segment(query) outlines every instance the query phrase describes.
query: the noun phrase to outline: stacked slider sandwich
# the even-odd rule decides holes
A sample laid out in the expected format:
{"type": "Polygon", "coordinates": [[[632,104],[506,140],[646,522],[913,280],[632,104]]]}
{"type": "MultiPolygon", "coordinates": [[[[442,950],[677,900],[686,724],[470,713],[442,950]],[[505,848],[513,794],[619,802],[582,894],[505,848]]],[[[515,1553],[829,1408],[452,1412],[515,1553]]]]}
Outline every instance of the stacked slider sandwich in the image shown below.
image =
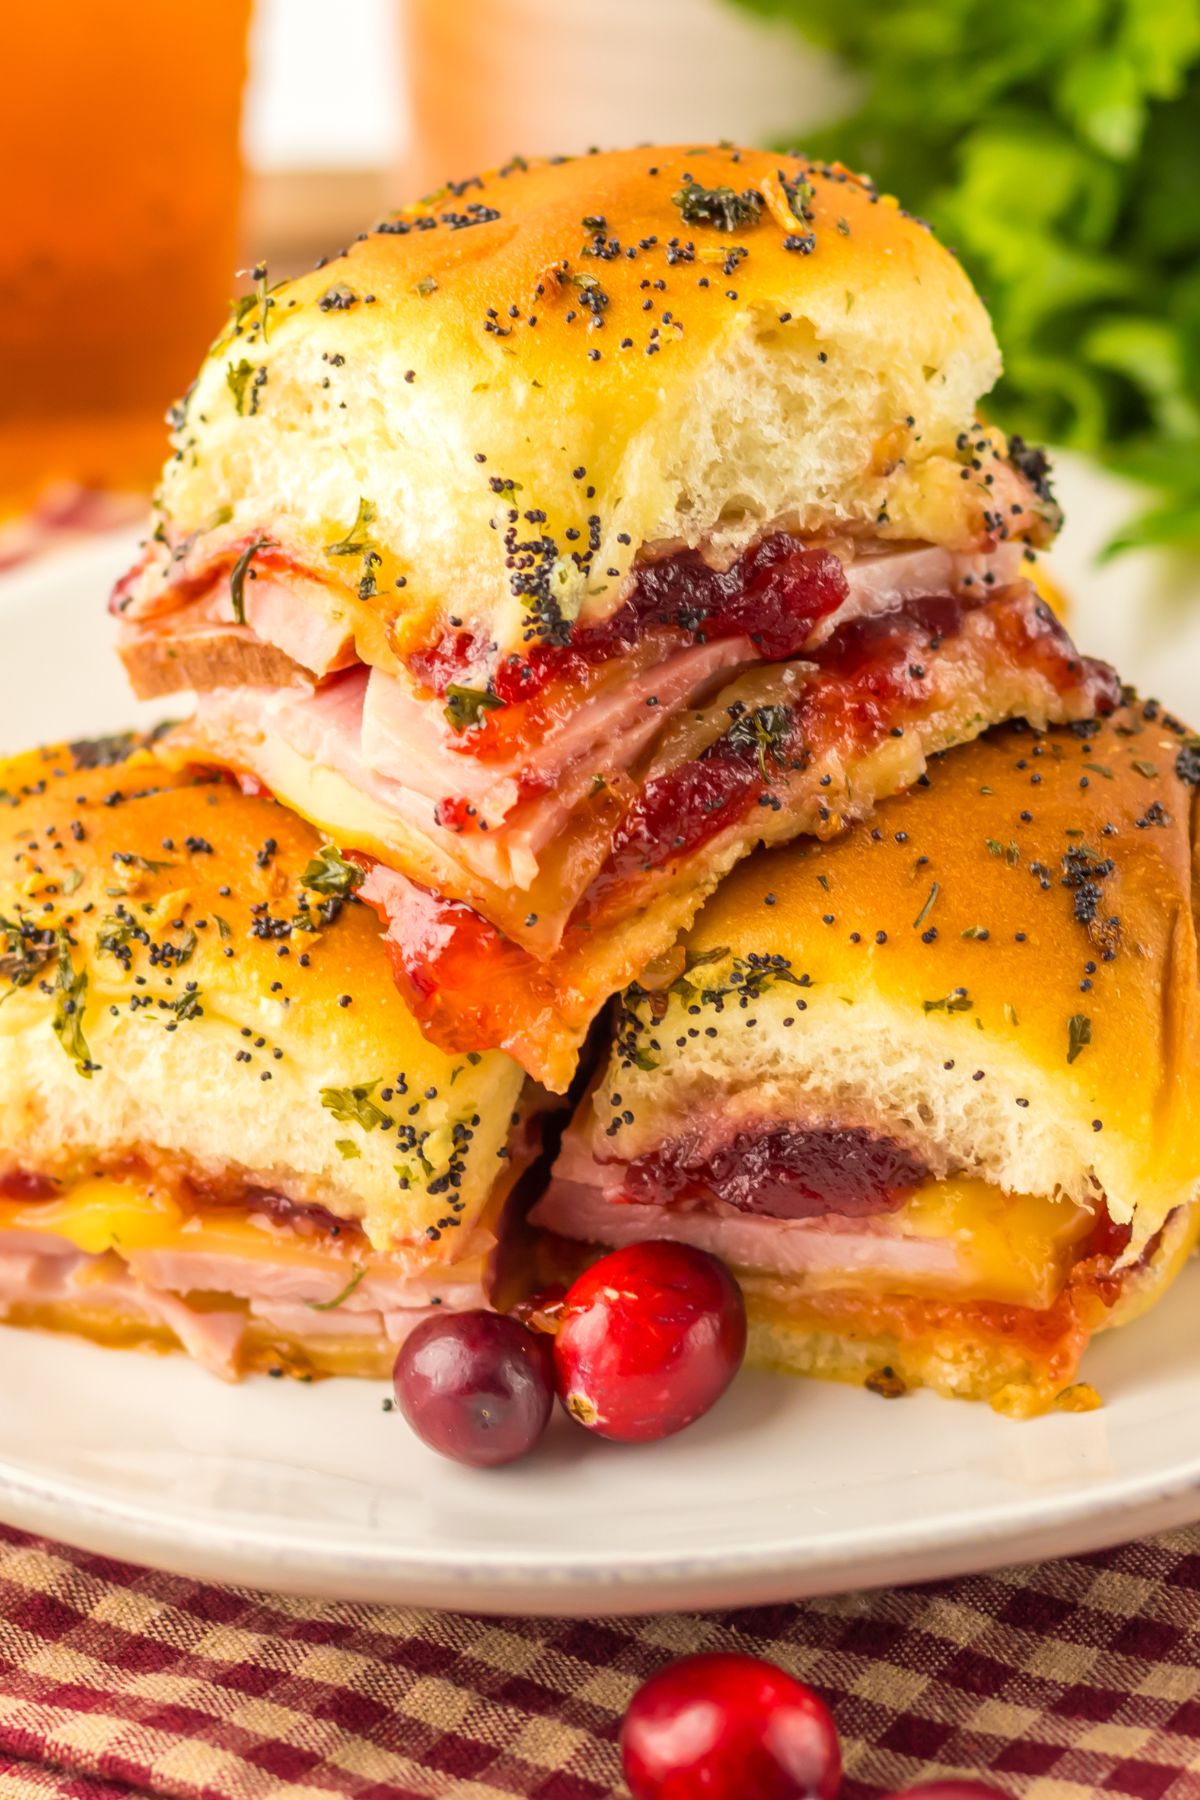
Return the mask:
{"type": "Polygon", "coordinates": [[[1001,367],[986,313],[959,266],[922,225],[848,171],[746,150],[647,149],[504,168],[395,213],[309,276],[246,296],[181,406],[146,553],[114,594],[121,654],[141,695],[199,689],[196,713],[167,743],[173,755],[237,770],[304,815],[369,871],[360,893],[383,919],[398,976],[425,1030],[450,1050],[506,1048],[536,1077],[564,1090],[586,1030],[605,998],[668,946],[725,872],[758,842],[834,833],[919,776],[928,757],[1011,715],[1049,722],[1089,717],[1116,700],[1111,672],[1081,658],[1028,581],[1026,557],[1057,528],[1043,458],[981,423],[975,408],[1001,367]]]}
{"type": "MultiPolygon", "coordinates": [[[[1178,724],[1152,707],[1124,708],[1103,724],[1040,732],[1007,726],[939,760],[920,785],[827,847],[799,843],[751,858],[725,882],[672,957],[626,992],[609,1058],[568,1132],[551,1187],[533,1215],[562,1241],[608,1245],[668,1236],[717,1252],[738,1274],[748,1302],[752,1354],[765,1365],[871,1383],[889,1394],[922,1384],[1022,1414],[1074,1399],[1077,1362],[1092,1333],[1143,1311],[1174,1277],[1200,1232],[1200,1108],[1192,1075],[1200,1048],[1193,826],[1200,757],[1178,724]]],[[[578,1258],[559,1240],[553,1259],[571,1268],[578,1258]]]]}
{"type": "Polygon", "coordinates": [[[530,1085],[506,1055],[450,1056],[425,1041],[393,984],[373,914],[352,902],[355,875],[308,826],[268,798],[247,797],[229,780],[171,770],[130,739],[39,750],[0,765],[0,1307],[10,1323],[77,1331],[109,1343],[178,1347],[226,1377],[251,1369],[377,1375],[389,1372],[397,1343],[430,1309],[485,1305],[503,1274],[496,1257],[502,1207],[535,1148],[530,1085]]]}
{"type": "MultiPolygon", "coordinates": [[[[389,215],[308,276],[275,285],[261,269],[173,414],[173,445],[142,554],[112,595],[119,651],[139,695],[197,694],[193,714],[148,746],[37,753],[0,778],[14,811],[0,815],[0,1174],[7,1316],[127,1340],[178,1341],[226,1373],[261,1365],[373,1372],[423,1308],[496,1301],[508,1201],[536,1154],[544,1092],[584,1081],[579,1050],[610,996],[631,983],[615,1064],[577,1120],[539,1217],[577,1258],[633,1229],[687,1230],[725,1253],[747,1283],[759,1352],[795,1367],[898,1370],[958,1392],[1046,1394],[1065,1374],[1105,1295],[1113,1318],[1178,1262],[1190,1216],[1186,1152],[1148,1195],[1072,1138],[1037,1137],[1035,1101],[969,1154],[946,1097],[902,1100],[928,1130],[890,1118],[893,1090],[809,1117],[796,1097],[814,1086],[795,1000],[823,990],[800,907],[750,908],[743,936],[711,922],[761,881],[763,844],[781,869],[849,870],[878,804],[911,809],[941,845],[974,830],[965,797],[938,801],[950,772],[1006,754],[986,733],[1010,720],[1072,756],[1121,699],[1112,670],[1081,655],[1029,579],[1059,523],[1043,456],[980,421],[1000,360],[980,299],[927,229],[844,168],[746,150],[687,147],[512,164],[389,215]],[[729,1018],[792,999],[765,1064],[743,1026],[744,1081],[693,1052],[718,1026],[713,991],[729,1018]],[[878,1266],[893,1271],[910,1325],[850,1318],[878,1266]],[[1041,1361],[991,1320],[987,1307],[1052,1316],[1041,1361]],[[1029,1229],[997,1220],[986,1252],[970,1196],[995,1209],[1016,1183],[1029,1229]],[[956,1349],[915,1350],[935,1299],[953,1312],[956,1349]],[[811,1252],[845,1306],[809,1317],[811,1252]],[[718,1135],[695,1144],[671,1123],[702,1102],[718,1135]],[[665,1051],[637,1036],[695,1005],[665,1051]],[[785,1212],[737,1199],[745,1171],[785,1212]],[[866,1284],[814,1244],[838,1239],[866,1284]],[[742,1157],[740,1107],[762,1167],[742,1157]]],[[[919,1070],[927,1031],[992,1028],[992,1003],[931,967],[919,1011],[896,1003],[885,1024],[919,1070]]],[[[1175,896],[1185,808],[1173,790],[1129,880],[1175,896]]],[[[912,898],[896,873],[860,899],[874,935],[912,898]]],[[[1188,944],[1178,908],[1145,924],[1146,967],[1188,944]]],[[[1100,1058],[1100,1012],[1077,1005],[1094,1034],[1070,1059],[1072,1083],[1100,1058]]],[[[851,973],[876,966],[847,956],[837,1017],[847,1043],[851,973]]],[[[1030,840],[1020,866],[1044,865],[1057,898],[1055,851],[1030,840]]],[[[1121,865],[1083,820],[1088,855],[1121,865]]]]}

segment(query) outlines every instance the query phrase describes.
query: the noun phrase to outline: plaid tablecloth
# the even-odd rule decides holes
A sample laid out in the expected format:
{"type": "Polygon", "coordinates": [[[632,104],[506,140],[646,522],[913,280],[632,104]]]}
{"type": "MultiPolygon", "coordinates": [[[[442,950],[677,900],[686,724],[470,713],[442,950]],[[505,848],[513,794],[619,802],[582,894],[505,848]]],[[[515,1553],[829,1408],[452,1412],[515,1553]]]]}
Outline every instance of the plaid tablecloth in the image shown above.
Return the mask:
{"type": "Polygon", "coordinates": [[[0,1794],[39,1800],[124,1800],[143,1794],[182,1800],[510,1800],[601,1800],[623,1793],[615,1743],[622,1713],[638,1683],[672,1657],[700,1649],[735,1647],[769,1656],[817,1688],[834,1708],[847,1760],[844,1800],[869,1800],[922,1776],[984,1771],[1016,1800],[1200,1800],[1200,1531],[1182,1532],[1097,1555],[913,1589],[729,1613],[599,1621],[536,1621],[283,1599],[141,1571],[0,1528],[0,1794]]]}

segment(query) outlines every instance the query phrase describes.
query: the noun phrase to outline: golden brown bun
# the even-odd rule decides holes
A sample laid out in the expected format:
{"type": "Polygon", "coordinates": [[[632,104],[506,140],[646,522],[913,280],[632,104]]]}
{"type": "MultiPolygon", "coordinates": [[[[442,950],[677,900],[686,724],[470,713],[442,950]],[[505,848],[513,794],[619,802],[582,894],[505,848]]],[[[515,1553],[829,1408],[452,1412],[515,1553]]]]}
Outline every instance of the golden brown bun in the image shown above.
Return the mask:
{"type": "Polygon", "coordinates": [[[912,1146],[937,1176],[964,1170],[1014,1193],[1063,1196],[1089,1206],[1103,1193],[1114,1220],[1134,1223],[1131,1257],[1200,1184],[1200,1098],[1193,1075],[1200,1046],[1194,875],[1194,823],[1200,754],[1179,725],[1153,705],[1127,707],[1105,722],[1044,732],[1004,726],[930,764],[928,784],[883,804],[874,818],[826,846],[801,842],[751,858],[731,874],[701,914],[679,953],[651,978],[668,986],[657,995],[632,990],[612,1066],[583,1134],[600,1155],[632,1158],[707,1119],[742,1125],[769,1118],[861,1126],[912,1146]]]}
{"type": "Polygon", "coordinates": [[[596,619],[612,611],[643,545],[702,545],[726,560],[775,520],[812,534],[922,540],[970,550],[1011,534],[1046,541],[1055,516],[1037,469],[1031,480],[1009,461],[1003,438],[976,423],[976,403],[1001,370],[986,312],[957,261],[922,226],[859,177],[793,156],[724,147],[641,149],[504,167],[398,211],[317,271],[251,296],[213,347],[179,415],[143,597],[153,592],[185,538],[202,557],[267,536],[286,556],[333,579],[365,660],[384,664],[436,635],[451,615],[504,647],[526,642],[531,615],[596,619]]]}
{"type": "Polygon", "coordinates": [[[184,1173],[217,1198],[239,1198],[239,1189],[267,1190],[362,1222],[376,1249],[415,1244],[430,1263],[453,1260],[506,1169],[506,1144],[524,1076],[505,1055],[450,1056],[426,1042],[396,990],[375,915],[352,900],[342,905],[319,872],[321,840],[313,830],[269,799],[247,797],[234,785],[163,767],[150,750],[112,741],[35,751],[0,765],[0,1175],[49,1174],[64,1182],[129,1166],[184,1173]]]}

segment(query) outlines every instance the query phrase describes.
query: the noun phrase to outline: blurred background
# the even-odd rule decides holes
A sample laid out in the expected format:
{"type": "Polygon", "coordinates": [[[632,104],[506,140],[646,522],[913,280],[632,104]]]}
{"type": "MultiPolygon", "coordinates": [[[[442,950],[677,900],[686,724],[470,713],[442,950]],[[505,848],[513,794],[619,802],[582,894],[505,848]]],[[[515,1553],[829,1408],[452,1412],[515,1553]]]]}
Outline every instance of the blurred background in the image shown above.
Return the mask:
{"type": "Polygon", "coordinates": [[[1082,452],[1110,484],[1092,549],[1155,544],[1177,552],[1200,544],[1200,0],[817,0],[456,0],[121,0],[47,0],[8,11],[5,35],[11,70],[0,121],[6,180],[0,206],[0,522],[0,551],[32,513],[69,529],[115,514],[150,487],[164,451],[163,408],[186,384],[252,262],[266,260],[272,279],[309,265],[393,201],[511,155],[693,137],[800,146],[869,170],[960,252],[993,310],[1009,372],[989,407],[1008,428],[1082,452]]]}

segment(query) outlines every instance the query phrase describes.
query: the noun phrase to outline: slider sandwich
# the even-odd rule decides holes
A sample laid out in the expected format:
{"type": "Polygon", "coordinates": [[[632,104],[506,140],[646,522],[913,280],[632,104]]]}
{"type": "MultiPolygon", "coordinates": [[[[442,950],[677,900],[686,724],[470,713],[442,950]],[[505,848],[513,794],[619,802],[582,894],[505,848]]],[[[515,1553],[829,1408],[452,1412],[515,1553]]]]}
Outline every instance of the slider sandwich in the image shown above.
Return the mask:
{"type": "Polygon", "coordinates": [[[427,1043],[393,983],[375,915],[354,897],[361,873],[273,800],[246,796],[228,779],[171,770],[129,739],[36,751],[0,764],[0,1312],[12,1324],[78,1332],[106,1343],[180,1348],[226,1378],[251,1370],[374,1375],[389,1372],[398,1340],[432,1309],[481,1306],[494,1290],[502,1209],[537,1146],[534,1096],[518,1065],[501,1053],[450,1055],[427,1043]]]}
{"type": "Polygon", "coordinates": [[[975,408],[1001,369],[986,311],[954,257],[864,178],[795,156],[712,148],[648,149],[509,166],[456,184],[386,218],[308,276],[273,286],[262,269],[174,414],[174,443],[144,554],[113,594],[121,653],[139,695],[197,689],[199,705],[168,753],[232,770],[308,818],[369,872],[359,893],[384,919],[396,972],[424,1028],[451,1051],[505,1047],[539,1078],[563,1088],[599,1004],[670,943],[730,867],[760,841],[831,835],[921,774],[926,758],[1011,715],[1049,723],[1091,716],[1117,701],[1111,672],[1081,657],[1028,581],[1028,558],[1058,527],[1043,455],[981,423],[975,408]]]}
{"type": "Polygon", "coordinates": [[[667,1236],[716,1252],[735,1270],[747,1296],[751,1357],[766,1366],[859,1382],[892,1394],[920,1384],[1020,1415],[1090,1397],[1071,1384],[1090,1335],[1144,1311],[1176,1275],[1200,1229],[1200,1114],[1194,828],[1200,747],[1154,705],[1129,705],[1104,724],[1040,732],[1008,725],[932,763],[923,782],[829,845],[799,844],[754,856],[728,878],[674,954],[625,995],[609,1063],[569,1129],[547,1194],[533,1209],[556,1261],[571,1266],[582,1249],[667,1236]]]}

